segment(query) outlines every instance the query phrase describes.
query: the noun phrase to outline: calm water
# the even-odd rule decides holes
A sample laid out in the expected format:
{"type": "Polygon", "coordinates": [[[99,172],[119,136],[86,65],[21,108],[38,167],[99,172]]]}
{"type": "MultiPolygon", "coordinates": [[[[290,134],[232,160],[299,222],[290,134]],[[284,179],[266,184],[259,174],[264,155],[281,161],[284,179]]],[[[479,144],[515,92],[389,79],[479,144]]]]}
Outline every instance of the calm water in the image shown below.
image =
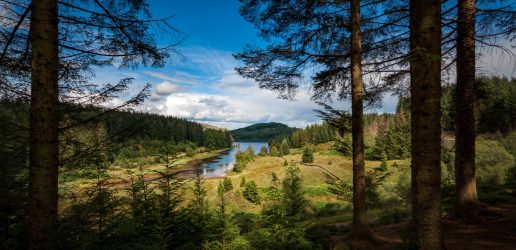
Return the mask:
{"type": "Polygon", "coordinates": [[[221,155],[211,158],[204,160],[200,165],[203,169],[203,173],[204,177],[218,177],[225,176],[225,172],[232,169],[235,161],[235,156],[236,152],[241,151],[245,151],[250,145],[254,150],[255,154],[257,154],[262,146],[268,147],[267,142],[235,142],[234,145],[241,145],[238,147],[234,147],[231,149],[221,153],[221,155]]]}

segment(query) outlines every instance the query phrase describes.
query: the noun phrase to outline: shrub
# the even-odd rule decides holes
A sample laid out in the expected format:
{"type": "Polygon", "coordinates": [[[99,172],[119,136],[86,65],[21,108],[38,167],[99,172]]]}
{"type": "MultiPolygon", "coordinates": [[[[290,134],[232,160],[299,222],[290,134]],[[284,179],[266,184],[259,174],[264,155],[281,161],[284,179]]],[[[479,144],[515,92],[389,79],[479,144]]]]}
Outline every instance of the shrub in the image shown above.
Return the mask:
{"type": "Polygon", "coordinates": [[[479,183],[486,184],[505,184],[509,175],[509,171],[514,165],[514,158],[503,146],[500,142],[493,140],[478,139],[476,145],[476,156],[477,178],[479,183]]]}
{"type": "Polygon", "coordinates": [[[186,156],[191,157],[195,156],[197,152],[194,148],[188,147],[187,146],[186,152],[186,156]]]}
{"type": "Polygon", "coordinates": [[[308,146],[310,147],[305,147],[303,151],[302,158],[302,163],[313,163],[314,160],[313,151],[312,147],[308,146]]]}
{"type": "Polygon", "coordinates": [[[506,136],[499,139],[499,140],[503,145],[507,151],[513,155],[513,157],[516,157],[516,131],[510,133],[506,136]]]}
{"type": "Polygon", "coordinates": [[[253,159],[255,157],[255,153],[253,148],[250,144],[246,150],[247,156],[251,159],[253,159]]]}
{"type": "Polygon", "coordinates": [[[328,203],[324,202],[319,204],[315,204],[314,209],[315,216],[320,217],[324,217],[337,215],[342,213],[346,211],[349,211],[350,207],[342,203],[328,203]]]}
{"type": "Polygon", "coordinates": [[[393,208],[395,209],[389,209],[382,214],[375,223],[377,225],[397,224],[408,218],[411,212],[397,208],[393,208]]]}
{"type": "Polygon", "coordinates": [[[268,153],[268,151],[266,146],[262,146],[260,149],[259,153],[257,154],[260,156],[266,156],[268,153]]]}
{"type": "Polygon", "coordinates": [[[270,149],[270,155],[274,157],[280,156],[278,149],[274,146],[273,145],[270,149]]]}

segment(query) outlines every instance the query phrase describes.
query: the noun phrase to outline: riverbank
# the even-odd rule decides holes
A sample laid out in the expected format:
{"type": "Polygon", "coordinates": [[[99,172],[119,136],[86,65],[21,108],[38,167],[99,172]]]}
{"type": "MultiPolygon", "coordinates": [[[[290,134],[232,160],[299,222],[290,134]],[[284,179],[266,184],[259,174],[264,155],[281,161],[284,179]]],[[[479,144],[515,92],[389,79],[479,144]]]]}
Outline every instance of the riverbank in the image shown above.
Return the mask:
{"type": "MultiPolygon", "coordinates": [[[[159,179],[159,174],[156,172],[165,170],[165,163],[161,162],[160,163],[144,164],[131,164],[130,167],[124,167],[117,165],[112,165],[107,168],[105,174],[102,175],[106,177],[105,184],[110,187],[121,188],[130,185],[130,175],[143,175],[145,180],[148,181],[153,182],[159,179]]],[[[226,149],[215,150],[198,153],[193,156],[188,156],[184,153],[179,155],[174,159],[170,159],[174,172],[181,172],[180,177],[184,178],[187,173],[192,173],[200,163],[211,158],[218,157],[222,153],[232,149],[230,148],[224,148],[226,149]]],[[[97,180],[96,178],[67,178],[67,175],[80,175],[76,173],[67,172],[65,173],[61,173],[60,188],[63,193],[71,190],[75,193],[79,192],[95,184],[97,180]]],[[[140,159],[134,159],[135,163],[140,159]]]]}

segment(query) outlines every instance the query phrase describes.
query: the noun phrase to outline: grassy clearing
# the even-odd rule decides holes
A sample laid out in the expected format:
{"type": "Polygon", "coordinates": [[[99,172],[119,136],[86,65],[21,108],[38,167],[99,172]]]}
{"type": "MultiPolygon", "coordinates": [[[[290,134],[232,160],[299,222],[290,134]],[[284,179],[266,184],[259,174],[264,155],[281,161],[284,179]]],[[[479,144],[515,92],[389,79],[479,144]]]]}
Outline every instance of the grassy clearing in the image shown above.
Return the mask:
{"type": "MultiPolygon", "coordinates": [[[[140,167],[145,177],[156,174],[156,171],[161,171],[165,170],[165,162],[155,163],[152,157],[140,158],[134,159],[134,163],[128,165],[131,167],[124,167],[117,165],[112,165],[107,168],[105,174],[108,178],[108,183],[119,183],[128,180],[130,177],[129,172],[132,171],[134,175],[140,174],[140,167]]],[[[70,192],[76,193],[95,184],[97,180],[94,169],[73,169],[60,173],[60,188],[63,193],[70,192]]],[[[193,161],[201,160],[217,156],[217,155],[228,149],[225,149],[199,153],[190,157],[183,153],[177,156],[177,159],[170,164],[179,168],[193,161]]]]}
{"type": "MultiPolygon", "coordinates": [[[[285,173],[284,160],[291,161],[300,162],[302,149],[292,149],[289,155],[282,157],[274,157],[268,156],[258,157],[246,167],[243,171],[239,173],[231,171],[227,173],[233,184],[234,190],[228,193],[227,201],[229,210],[235,212],[247,212],[256,213],[260,212],[262,207],[267,204],[267,188],[273,185],[272,180],[272,173],[275,173],[280,180],[285,179],[285,173]],[[259,188],[262,199],[265,198],[261,205],[256,205],[249,202],[243,198],[241,194],[244,188],[240,187],[242,176],[245,176],[246,181],[255,181],[259,188]]],[[[343,204],[350,207],[349,203],[337,199],[335,195],[331,194],[326,183],[327,178],[324,170],[318,167],[299,164],[305,190],[306,198],[313,204],[314,208],[323,207],[329,203],[343,204]]],[[[316,151],[314,155],[314,164],[318,165],[347,181],[351,182],[352,178],[352,161],[336,154],[329,143],[318,145],[315,147],[316,151]]],[[[205,185],[207,192],[207,197],[211,204],[218,204],[217,191],[217,187],[222,178],[214,178],[205,180],[205,185]]],[[[399,173],[398,169],[392,169],[393,173],[388,177],[386,186],[390,188],[394,188],[397,182],[399,173]]],[[[381,161],[366,161],[366,172],[380,165],[381,161]]],[[[403,161],[389,161],[391,166],[394,162],[401,166],[409,163],[405,160],[403,161]]]]}
{"type": "MultiPolygon", "coordinates": [[[[347,221],[351,220],[351,203],[344,201],[338,200],[336,196],[329,192],[326,173],[321,167],[350,183],[352,179],[352,160],[337,154],[332,148],[330,143],[315,145],[314,164],[320,167],[299,164],[300,171],[304,186],[306,198],[312,203],[313,214],[320,218],[315,224],[319,225],[347,221]]],[[[283,157],[274,157],[268,156],[258,157],[239,173],[231,171],[227,172],[227,177],[231,179],[234,189],[226,194],[225,198],[228,203],[227,210],[233,212],[259,213],[268,203],[270,187],[274,185],[272,181],[272,173],[275,173],[279,180],[283,180],[285,176],[284,161],[289,162],[293,161],[299,163],[301,159],[302,149],[292,149],[290,154],[283,157]],[[256,181],[262,201],[258,206],[246,200],[242,194],[244,187],[240,187],[243,175],[247,181],[256,181]]],[[[78,178],[71,181],[64,181],[62,191],[71,191],[76,194],[85,188],[90,187],[95,183],[96,178],[78,178]]],[[[208,201],[214,206],[218,205],[217,187],[222,178],[211,178],[204,181],[208,201]]],[[[107,172],[110,184],[129,179],[128,168],[117,166],[110,166],[107,172]]],[[[389,171],[393,173],[387,178],[382,191],[387,198],[395,187],[399,177],[399,169],[390,167],[389,171]]],[[[216,156],[223,150],[196,154],[193,158],[183,155],[179,156],[179,160],[175,161],[174,165],[183,165],[194,160],[200,160],[216,156]]],[[[153,175],[157,171],[165,169],[163,163],[141,165],[145,177],[153,175]]],[[[191,182],[187,182],[184,188],[183,196],[186,201],[192,197],[191,182]]],[[[381,161],[366,161],[366,172],[380,165],[381,161]]],[[[114,185],[120,196],[126,195],[128,187],[121,185],[114,185]]],[[[390,161],[389,165],[396,163],[401,166],[408,166],[408,160],[402,161],[390,161]]],[[[139,166],[135,165],[131,170],[139,175],[139,166]]],[[[370,214],[375,217],[379,214],[378,210],[370,210],[370,214]]]]}

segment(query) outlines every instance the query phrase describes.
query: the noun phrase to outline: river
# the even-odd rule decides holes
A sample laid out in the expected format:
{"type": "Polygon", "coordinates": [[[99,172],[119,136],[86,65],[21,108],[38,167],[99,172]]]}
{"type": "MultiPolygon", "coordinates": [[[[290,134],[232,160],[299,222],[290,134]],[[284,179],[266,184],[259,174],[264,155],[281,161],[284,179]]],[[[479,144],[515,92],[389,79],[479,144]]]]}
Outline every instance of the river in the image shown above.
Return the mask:
{"type": "Polygon", "coordinates": [[[225,172],[232,169],[235,161],[235,156],[238,151],[242,151],[246,150],[251,145],[256,155],[262,146],[268,147],[268,142],[235,142],[234,147],[226,151],[221,152],[221,154],[217,156],[203,160],[199,165],[203,170],[203,176],[207,178],[220,177],[225,176],[225,172]]]}

